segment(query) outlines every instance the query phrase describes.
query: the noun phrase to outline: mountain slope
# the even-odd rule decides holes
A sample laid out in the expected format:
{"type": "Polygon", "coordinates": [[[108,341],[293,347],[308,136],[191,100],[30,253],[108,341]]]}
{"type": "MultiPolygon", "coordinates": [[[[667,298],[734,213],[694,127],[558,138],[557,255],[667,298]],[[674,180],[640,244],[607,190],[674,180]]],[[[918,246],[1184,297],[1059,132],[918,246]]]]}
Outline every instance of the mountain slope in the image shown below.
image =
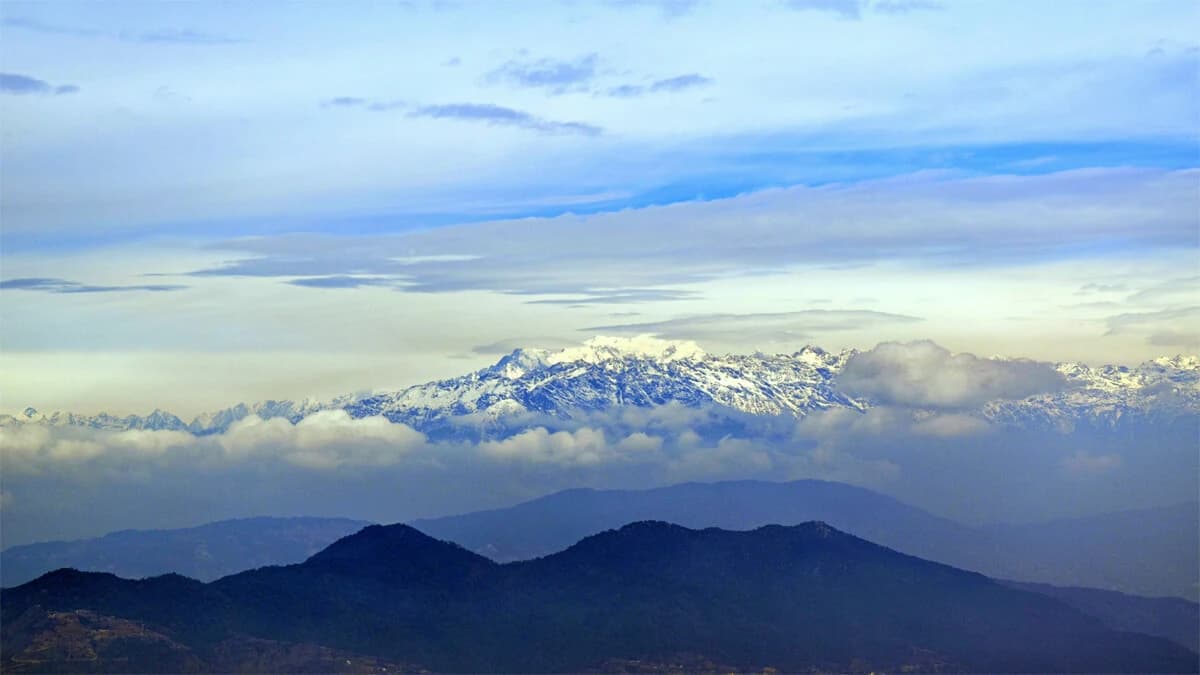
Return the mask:
{"type": "MultiPolygon", "coordinates": [[[[365,395],[346,395],[326,401],[269,401],[235,406],[195,417],[190,423],[159,409],[147,416],[79,415],[57,412],[45,415],[30,407],[20,416],[2,416],[0,424],[40,424],[109,430],[152,429],[184,431],[199,435],[221,433],[244,417],[283,418],[295,422],[320,410],[344,409],[353,417],[381,415],[436,437],[503,434],[530,414],[563,417],[626,406],[648,407],[671,403],[692,407],[714,406],[751,415],[804,415],[831,407],[864,411],[872,401],[851,397],[838,389],[837,375],[857,351],[828,352],[812,345],[791,354],[714,355],[705,353],[693,342],[664,340],[643,336],[634,338],[597,337],[578,347],[556,351],[518,349],[489,367],[459,377],[365,395]]],[[[1164,420],[1200,414],[1200,358],[1193,356],[1154,359],[1135,368],[1062,363],[1055,366],[1068,385],[1061,391],[1020,400],[989,402],[971,414],[1005,425],[1065,430],[1079,426],[1109,428],[1130,420],[1164,420]]]]}
{"type": "Polygon", "coordinates": [[[1016,525],[992,525],[981,528],[982,540],[991,544],[980,553],[994,558],[1004,568],[994,570],[993,576],[1069,586],[1087,586],[1149,596],[1175,595],[1195,601],[1200,594],[1200,503],[1189,502],[1172,506],[1110,513],[1086,517],[1016,525]]]}
{"type": "Polygon", "coordinates": [[[174,573],[205,581],[259,566],[300,562],[335,541],[370,524],[348,519],[306,518],[251,518],[215,522],[196,527],[166,530],[126,530],[91,539],[40,543],[13,547],[0,552],[0,586],[9,587],[31,580],[51,570],[66,567],[89,571],[104,571],[128,578],[138,578],[174,573]]]}
{"type": "Polygon", "coordinates": [[[597,490],[584,488],[563,491],[506,508],[411,522],[412,526],[432,536],[445,539],[502,562],[534,558],[556,552],[589,535],[640,520],[660,520],[694,528],[750,529],[769,524],[792,524],[821,519],[839,529],[895,548],[910,543],[920,548],[920,554],[934,560],[957,548],[956,542],[973,535],[972,529],[933,515],[876,492],[846,484],[816,480],[802,480],[790,482],[738,481],[683,484],[645,490],[597,490]]]}
{"type": "Polygon", "coordinates": [[[312,645],[447,671],[572,671],[688,664],[689,669],[871,670],[876,669],[1036,672],[1196,672],[1198,655],[1164,639],[1111,631],[1098,621],[1046,596],[1013,589],[976,574],[900,554],[838,531],[822,523],[765,527],[752,531],[694,530],[659,522],[643,522],[591,536],[561,552],[532,561],[500,565],[401,525],[364,528],[302,564],[249,571],[206,585],[169,579],[130,582],[99,574],[58,572],[0,594],[5,631],[36,605],[49,612],[89,611],[129,621],[141,621],[191,650],[211,669],[213,653],[234,637],[312,645]]]}
{"type": "Polygon", "coordinates": [[[1009,586],[1050,596],[1102,621],[1109,627],[1115,630],[1140,633],[1167,638],[1194,651],[1200,651],[1200,604],[1179,598],[1169,597],[1150,598],[1091,588],[1063,587],[1041,584],[1013,582],[1004,582],[1009,586]]]}

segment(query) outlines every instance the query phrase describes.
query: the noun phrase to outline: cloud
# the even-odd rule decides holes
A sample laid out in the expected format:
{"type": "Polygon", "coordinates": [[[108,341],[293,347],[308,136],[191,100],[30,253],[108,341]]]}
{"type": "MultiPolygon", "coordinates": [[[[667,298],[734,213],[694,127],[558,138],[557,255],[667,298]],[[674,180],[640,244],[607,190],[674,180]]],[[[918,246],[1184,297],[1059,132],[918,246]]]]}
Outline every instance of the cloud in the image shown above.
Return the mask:
{"type": "Polygon", "coordinates": [[[545,58],[533,60],[510,60],[486,75],[485,80],[492,83],[506,83],[521,87],[542,89],[555,95],[584,90],[595,76],[598,62],[597,54],[589,53],[568,61],[545,58]]]}
{"type": "Polygon", "coordinates": [[[354,419],[343,410],[325,410],[309,415],[294,424],[283,418],[264,419],[251,415],[233,424],[227,432],[218,436],[216,440],[229,456],[237,458],[260,455],[277,456],[294,465],[312,469],[332,469],[343,465],[362,466],[383,466],[397,463],[409,452],[425,445],[424,435],[403,424],[393,423],[380,416],[354,419]]]}
{"type": "Polygon", "coordinates": [[[839,389],[852,396],[863,397],[882,404],[921,408],[962,408],[978,406],[998,399],[1019,399],[1038,394],[1059,391],[1066,386],[1064,378],[1049,364],[1023,360],[983,359],[967,353],[954,354],[929,340],[905,343],[883,343],[871,350],[852,356],[837,377],[839,389]]]}
{"type": "Polygon", "coordinates": [[[642,96],[649,93],[675,92],[698,87],[706,86],[712,83],[713,79],[696,73],[690,73],[669,78],[658,80],[648,85],[636,85],[628,84],[616,86],[605,90],[606,95],[619,98],[630,98],[642,96]]]}
{"type": "Polygon", "coordinates": [[[194,45],[226,45],[242,43],[244,40],[225,35],[209,33],[188,29],[176,29],[168,28],[136,33],[121,33],[119,38],[126,41],[150,44],[159,43],[194,45]]]}
{"type": "Polygon", "coordinates": [[[0,19],[0,25],[42,33],[64,35],[79,37],[105,37],[110,36],[103,31],[71,27],[46,23],[27,17],[10,16],[0,19]]]}
{"type": "Polygon", "coordinates": [[[357,108],[373,112],[387,112],[412,108],[414,104],[403,100],[381,100],[352,96],[338,96],[321,102],[321,107],[348,108],[357,108]]]}
{"type": "MultiPolygon", "coordinates": [[[[1195,246],[1198,170],[1109,169],[1072,171],[1044,175],[971,177],[925,174],[846,185],[769,189],[725,199],[686,202],[606,213],[497,221],[389,235],[336,236],[282,235],[237,239],[214,246],[240,253],[240,259],[194,272],[204,276],[314,277],[319,276],[404,276],[406,293],[474,290],[584,297],[630,289],[665,289],[718,278],[826,264],[866,264],[880,260],[931,267],[986,268],[1028,262],[1032,256],[1052,260],[1098,250],[1161,250],[1195,246]]],[[[465,117],[489,123],[529,124],[521,113],[479,106],[428,111],[444,117],[465,117]]]]}
{"type": "Polygon", "coordinates": [[[923,320],[919,317],[868,310],[827,310],[822,309],[786,312],[738,314],[720,313],[699,315],[661,321],[614,324],[588,327],[580,330],[589,332],[648,333],[664,338],[679,339],[750,338],[759,341],[789,341],[807,338],[818,333],[859,329],[894,324],[915,323],[923,320]]]}
{"type": "Polygon", "coordinates": [[[0,425],[0,455],[6,471],[22,474],[39,474],[46,471],[53,471],[102,459],[110,465],[164,458],[170,450],[196,445],[197,438],[185,432],[171,431],[129,430],[116,432],[83,428],[48,427],[35,424],[17,424],[13,425],[0,425]]]}
{"type": "Polygon", "coordinates": [[[786,0],[785,5],[793,10],[827,12],[832,13],[844,19],[859,19],[866,4],[866,0],[786,0]]]}
{"type": "Polygon", "coordinates": [[[357,107],[366,105],[368,103],[367,99],[359,97],[341,96],[327,100],[322,105],[341,107],[357,107]]]}
{"type": "Polygon", "coordinates": [[[550,349],[560,349],[578,346],[578,342],[549,337],[521,337],[519,338],[509,338],[475,346],[470,349],[473,354],[493,356],[498,355],[505,355],[519,349],[539,348],[550,349]]]}
{"type": "Polygon", "coordinates": [[[1191,302],[1200,297],[1200,276],[1192,276],[1167,280],[1143,289],[1129,296],[1126,301],[1134,303],[1152,303],[1191,302]]]}
{"type": "Polygon", "coordinates": [[[187,289],[186,285],[164,284],[127,285],[118,286],[110,285],[89,285],[57,278],[17,278],[0,281],[0,290],[14,290],[37,291],[61,294],[127,292],[143,291],[148,292],[166,292],[187,289]]]}
{"type": "Polygon", "coordinates": [[[494,435],[481,442],[463,437],[433,442],[410,428],[379,417],[353,419],[341,411],[323,411],[295,425],[284,419],[245,418],[223,435],[197,437],[180,432],[141,431],[116,433],[99,429],[0,422],[0,463],[4,470],[6,546],[38,539],[87,536],[125,527],[168,527],[255,514],[337,515],[388,521],[498,507],[570,487],[639,488],[695,480],[818,478],[871,487],[940,514],[964,520],[1033,520],[1195,498],[1198,475],[1194,417],[1172,424],[1129,422],[1123,432],[1023,430],[988,424],[960,411],[920,411],[899,407],[818,410],[803,418],[749,415],[718,406],[687,407],[676,403],[657,407],[582,411],[565,419],[537,415],[489,429],[494,435]],[[1107,480],[1079,480],[1120,474],[1119,492],[1107,480]]]}
{"type": "Polygon", "coordinates": [[[1106,336],[1133,334],[1143,335],[1148,343],[1168,347],[1180,347],[1191,350],[1200,348],[1200,306],[1174,308],[1150,312],[1126,313],[1109,316],[1106,320],[1107,329],[1106,336]]]}
{"type": "Polygon", "coordinates": [[[352,96],[340,96],[322,101],[321,107],[354,108],[375,112],[388,112],[398,110],[407,110],[407,117],[414,118],[446,119],[479,122],[496,126],[508,126],[536,131],[544,134],[596,136],[603,134],[601,127],[581,122],[548,120],[524,111],[492,104],[464,103],[421,105],[401,100],[378,100],[352,96]]]}
{"type": "Polygon", "coordinates": [[[158,43],[196,45],[225,45],[241,43],[245,40],[224,35],[204,32],[185,28],[164,28],[145,31],[125,31],[113,32],[48,23],[26,17],[6,17],[0,21],[0,25],[46,34],[60,35],[85,38],[101,38],[114,39],[129,43],[152,44],[158,43]]]}
{"type": "Polygon", "coordinates": [[[977,435],[989,430],[989,425],[987,421],[975,416],[963,414],[934,414],[921,418],[912,425],[912,432],[918,435],[925,435],[946,438],[951,438],[977,435]]]}
{"type": "Polygon", "coordinates": [[[622,304],[687,300],[697,298],[699,294],[694,291],[667,289],[644,288],[605,289],[571,289],[571,292],[584,294],[576,297],[532,300],[526,304],[537,304],[579,306],[599,304],[622,304]]]}
{"type": "Polygon", "coordinates": [[[420,106],[408,113],[409,117],[420,117],[478,122],[499,126],[508,126],[536,131],[547,134],[562,134],[592,136],[600,136],[603,131],[600,127],[582,122],[549,120],[535,116],[527,112],[492,104],[466,103],[455,103],[451,104],[427,105],[420,106]]]}
{"type": "Polygon", "coordinates": [[[696,73],[692,73],[656,81],[649,86],[649,92],[661,92],[668,91],[672,92],[707,85],[711,83],[712,79],[696,73]]]}
{"type": "Polygon", "coordinates": [[[398,283],[396,279],[389,277],[370,277],[346,275],[332,275],[334,276],[308,277],[291,280],[287,282],[292,285],[311,288],[357,288],[367,286],[392,286],[398,283]]]}
{"type": "Polygon", "coordinates": [[[186,432],[162,430],[127,430],[118,432],[84,427],[19,424],[0,425],[0,451],[6,470],[32,474],[77,468],[105,471],[127,466],[129,462],[158,461],[160,465],[211,466],[215,458],[220,457],[228,464],[275,460],[310,470],[332,470],[341,467],[373,467],[394,465],[413,453],[429,447],[424,435],[403,424],[393,423],[382,417],[353,418],[343,410],[327,410],[314,413],[294,424],[284,418],[263,419],[253,414],[236,422],[223,434],[199,437],[186,432]]]}
{"type": "Polygon", "coordinates": [[[78,86],[72,85],[63,85],[55,86],[45,81],[24,75],[9,73],[0,73],[0,93],[20,95],[47,95],[56,96],[76,93],[80,90],[78,86]]]}
{"type": "Polygon", "coordinates": [[[502,441],[489,441],[480,444],[481,453],[497,459],[572,465],[592,465],[611,460],[608,444],[603,432],[584,427],[573,432],[565,431],[550,432],[543,426],[516,434],[502,441]]]}
{"type": "Polygon", "coordinates": [[[946,9],[942,3],[932,0],[876,0],[870,4],[870,11],[887,14],[905,14],[918,11],[940,11],[946,9]]]}
{"type": "Polygon", "coordinates": [[[1094,293],[1110,293],[1119,292],[1127,290],[1126,284],[1122,283],[1089,283],[1080,287],[1075,295],[1086,295],[1094,293]]]}
{"type": "Polygon", "coordinates": [[[785,0],[785,5],[794,10],[827,12],[832,13],[843,19],[858,20],[866,12],[895,15],[906,14],[919,11],[939,11],[944,9],[944,5],[934,0],[785,0]]]}
{"type": "Polygon", "coordinates": [[[700,0],[605,0],[605,4],[611,7],[623,9],[648,7],[658,9],[666,17],[679,17],[692,11],[700,4],[700,0]]]}

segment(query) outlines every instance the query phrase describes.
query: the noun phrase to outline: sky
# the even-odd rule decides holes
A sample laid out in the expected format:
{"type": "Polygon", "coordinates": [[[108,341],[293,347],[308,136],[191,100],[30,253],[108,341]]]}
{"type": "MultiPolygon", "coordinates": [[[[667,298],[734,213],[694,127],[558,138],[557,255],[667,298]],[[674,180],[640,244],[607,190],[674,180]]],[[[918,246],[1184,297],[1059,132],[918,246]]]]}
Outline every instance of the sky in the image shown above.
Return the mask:
{"type": "MultiPolygon", "coordinates": [[[[404,386],[484,368],[517,347],[562,348],[601,334],[693,340],[712,353],[792,352],[804,345],[869,350],[881,343],[929,340],[954,353],[1131,366],[1155,357],[1200,351],[1200,4],[1190,1],[746,0],[552,0],[522,3],[424,1],[309,3],[9,2],[0,7],[0,411],[143,414],[160,407],[184,418],[244,401],[313,398],[404,386]]],[[[473,506],[497,506],[553,488],[736,476],[845,478],[872,485],[904,462],[867,454],[817,471],[754,445],[708,447],[707,466],[678,466],[688,446],[682,430],[655,473],[505,473],[477,466],[462,479],[511,487],[478,494],[473,506]]],[[[131,469],[129,453],[161,453],[171,438],[53,439],[72,458],[118,448],[113,463],[88,475],[40,473],[58,489],[6,485],[0,503],[26,499],[21,538],[65,532],[104,495],[113,527],[142,518],[145,500],[117,508],[125,484],[97,479],[131,469]]],[[[915,479],[892,489],[971,518],[1032,518],[1047,501],[1004,501],[1013,490],[1077,495],[1074,511],[1155,501],[1112,475],[1097,483],[980,484],[980,507],[946,486],[915,479]]],[[[337,508],[364,494],[361,474],[324,487],[302,471],[257,503],[261,512],[331,512],[385,519],[380,511],[337,508]],[[292,490],[327,497],[320,509],[287,501],[292,490]]],[[[1193,476],[1159,495],[1194,496],[1195,454],[1184,433],[1165,445],[1172,462],[1124,458],[1123,480],[1193,476]]],[[[184,494],[193,471],[219,471],[198,460],[155,484],[178,501],[163,514],[249,515],[250,505],[184,494]]],[[[1057,450],[1036,467],[1069,482],[1119,456],[1042,438],[1057,450]]],[[[639,431],[603,425],[599,441],[579,428],[542,430],[552,447],[618,447],[639,431]]],[[[464,508],[414,469],[409,516],[464,508]]],[[[429,448],[398,429],[352,429],[370,442],[429,448]]],[[[212,482],[242,490],[255,473],[212,482]]],[[[845,419],[817,426],[847,440],[845,419]]],[[[396,477],[383,471],[370,479],[382,491],[396,477]]],[[[915,448],[929,438],[905,426],[915,448]]]]}
{"type": "Polygon", "coordinates": [[[294,7],[268,3],[5,3],[0,10],[2,147],[0,194],[0,365],[7,381],[0,406],[126,414],[164,407],[186,416],[241,400],[319,396],[409,384],[482,367],[498,356],[488,345],[563,346],[602,333],[644,332],[697,339],[709,351],[792,351],[805,343],[865,349],[885,340],[930,338],[955,350],[1096,363],[1128,363],[1198,349],[1197,286],[1200,9],[1194,2],[989,3],[919,0],[563,1],[537,3],[381,2],[294,7]],[[847,312],[845,321],[805,322],[811,310],[847,312]],[[917,317],[920,321],[857,320],[865,311],[917,317]],[[796,320],[765,325],[753,315],[782,313],[796,320]]]}

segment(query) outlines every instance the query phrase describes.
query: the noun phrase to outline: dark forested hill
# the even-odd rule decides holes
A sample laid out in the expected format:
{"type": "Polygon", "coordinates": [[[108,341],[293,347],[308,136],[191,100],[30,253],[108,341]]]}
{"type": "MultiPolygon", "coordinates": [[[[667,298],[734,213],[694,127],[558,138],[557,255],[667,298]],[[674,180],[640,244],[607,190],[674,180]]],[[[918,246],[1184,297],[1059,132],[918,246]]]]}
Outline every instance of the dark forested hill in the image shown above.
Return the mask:
{"type": "Polygon", "coordinates": [[[131,582],[108,575],[59,571],[1,594],[5,667],[63,669],[51,647],[63,641],[48,627],[88,619],[117,627],[142,626],[146,641],[119,669],[154,669],[154,653],[163,653],[163,666],[216,670],[225,667],[220,655],[254,646],[259,670],[299,669],[279,654],[309,663],[346,653],[346,664],[377,663],[455,671],[569,671],[677,666],[689,669],[874,670],[1037,671],[1197,671],[1197,654],[1164,639],[1114,630],[1053,598],[1008,587],[977,574],[897,553],[817,522],[736,532],[715,529],[695,530],[659,522],[642,522],[590,536],[561,552],[535,560],[502,565],[403,525],[369,527],[341,540],[302,564],[248,571],[206,585],[174,576],[131,582]]]}

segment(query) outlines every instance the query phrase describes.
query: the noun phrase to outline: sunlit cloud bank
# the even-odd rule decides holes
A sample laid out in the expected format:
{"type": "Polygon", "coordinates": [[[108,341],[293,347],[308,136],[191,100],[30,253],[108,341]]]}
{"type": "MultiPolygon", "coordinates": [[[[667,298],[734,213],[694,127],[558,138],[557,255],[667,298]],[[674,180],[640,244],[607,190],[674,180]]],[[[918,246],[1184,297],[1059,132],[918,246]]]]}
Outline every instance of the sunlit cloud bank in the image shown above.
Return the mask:
{"type": "MultiPolygon", "coordinates": [[[[177,525],[257,513],[342,515],[387,521],[499,506],[567,487],[646,487],[692,480],[817,478],[850,482],[886,492],[939,513],[970,520],[1029,519],[1177,502],[1195,498],[1200,468],[1194,445],[1200,419],[1196,414],[1151,422],[1134,419],[1112,428],[1031,429],[991,423],[967,409],[979,401],[1059,391],[1064,385],[1044,364],[1028,361],[999,361],[952,354],[930,343],[884,344],[853,359],[845,368],[855,386],[879,403],[863,412],[848,408],[821,410],[799,418],[788,415],[754,415],[719,406],[615,407],[560,416],[526,413],[493,420],[487,434],[433,438],[377,415],[355,419],[342,410],[322,410],[297,422],[248,416],[218,434],[200,437],[176,431],[105,431],[81,427],[15,424],[0,427],[0,460],[3,466],[5,543],[91,534],[119,527],[177,525]],[[102,513],[89,511],[97,503],[107,504],[102,513]]],[[[467,428],[484,422],[468,416],[457,422],[467,428]]]]}

